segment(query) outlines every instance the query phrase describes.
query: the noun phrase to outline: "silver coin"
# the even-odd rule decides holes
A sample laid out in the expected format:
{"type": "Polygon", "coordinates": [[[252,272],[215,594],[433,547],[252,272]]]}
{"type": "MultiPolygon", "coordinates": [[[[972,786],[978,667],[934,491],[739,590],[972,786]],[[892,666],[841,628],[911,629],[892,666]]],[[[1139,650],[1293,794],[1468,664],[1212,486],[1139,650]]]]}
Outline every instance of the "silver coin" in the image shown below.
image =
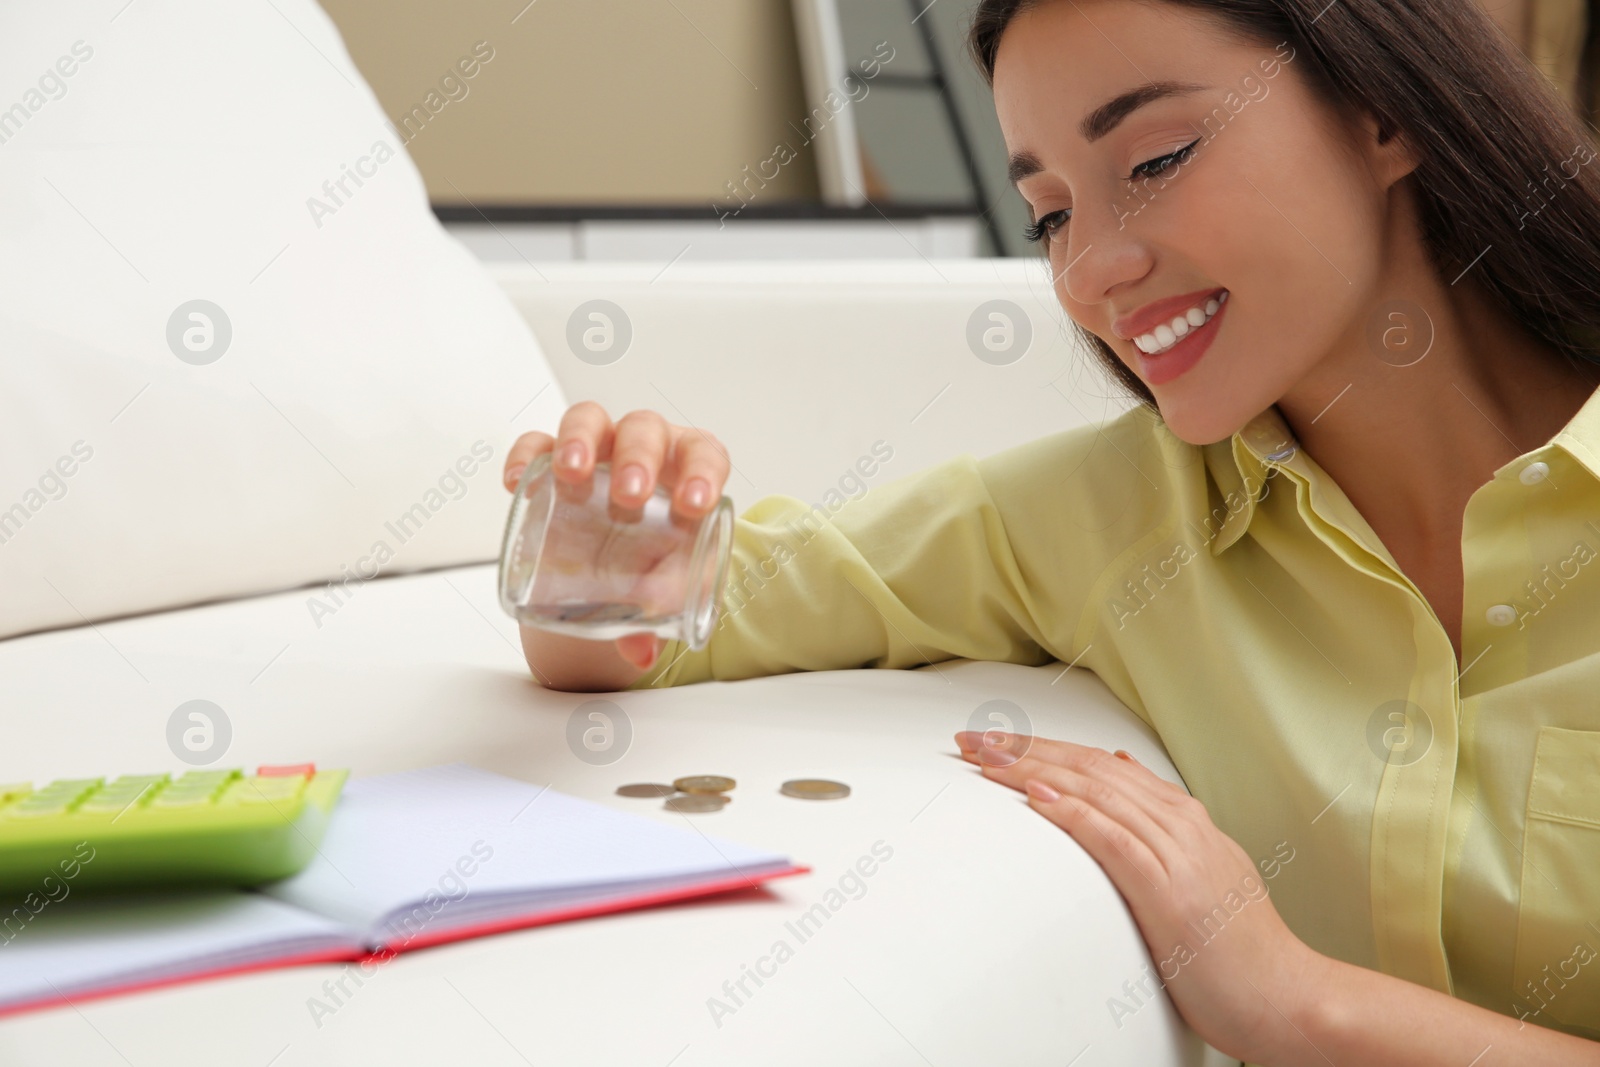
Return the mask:
{"type": "Polygon", "coordinates": [[[851,790],[849,785],[836,781],[817,779],[796,779],[785,781],[780,788],[780,792],[788,796],[816,800],[836,799],[849,797],[851,790]]]}
{"type": "Polygon", "coordinates": [[[719,794],[728,792],[736,787],[736,782],[733,778],[717,775],[694,775],[675,779],[673,783],[675,788],[685,793],[702,794],[719,794]]]}
{"type": "Polygon", "coordinates": [[[667,810],[685,813],[696,813],[716,811],[720,810],[730,802],[730,798],[721,795],[707,794],[687,794],[672,797],[666,800],[664,805],[667,810]]]}
{"type": "Polygon", "coordinates": [[[617,788],[616,793],[621,796],[639,798],[645,798],[664,797],[673,795],[676,791],[674,786],[656,783],[636,783],[622,786],[617,788]]]}
{"type": "Polygon", "coordinates": [[[639,604],[596,601],[568,601],[553,605],[556,618],[561,621],[593,623],[627,621],[637,618],[643,613],[639,604]]]}

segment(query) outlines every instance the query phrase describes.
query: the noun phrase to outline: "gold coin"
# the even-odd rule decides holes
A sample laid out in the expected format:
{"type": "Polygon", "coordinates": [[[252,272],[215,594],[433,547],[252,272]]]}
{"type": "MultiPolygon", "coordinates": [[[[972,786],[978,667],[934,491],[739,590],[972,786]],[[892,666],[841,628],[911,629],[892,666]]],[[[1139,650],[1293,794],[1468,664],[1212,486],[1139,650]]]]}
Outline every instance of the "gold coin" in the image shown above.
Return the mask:
{"type": "Polygon", "coordinates": [[[796,779],[785,781],[780,788],[780,792],[791,797],[817,800],[836,799],[848,797],[852,789],[847,785],[836,781],[817,779],[796,779]]]}
{"type": "Polygon", "coordinates": [[[617,794],[625,797],[646,798],[663,797],[672,795],[676,791],[673,786],[656,783],[636,783],[622,786],[615,790],[617,794]]]}
{"type": "Polygon", "coordinates": [[[720,810],[730,802],[730,798],[719,794],[697,794],[689,793],[668,798],[664,804],[665,809],[685,813],[696,813],[716,811],[720,810]]]}
{"type": "Polygon", "coordinates": [[[679,778],[673,781],[673,786],[680,791],[693,794],[719,794],[735,789],[736,781],[728,777],[712,775],[698,775],[679,778]]]}

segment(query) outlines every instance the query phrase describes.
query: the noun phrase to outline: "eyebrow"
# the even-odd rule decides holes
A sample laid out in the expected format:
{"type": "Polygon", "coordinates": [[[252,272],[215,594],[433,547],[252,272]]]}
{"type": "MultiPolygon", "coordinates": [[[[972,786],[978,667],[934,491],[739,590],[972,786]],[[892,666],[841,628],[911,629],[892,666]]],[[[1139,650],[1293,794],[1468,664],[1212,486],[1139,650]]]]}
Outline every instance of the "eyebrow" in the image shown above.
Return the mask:
{"type": "MultiPolygon", "coordinates": [[[[1124,92],[1086,114],[1079,124],[1079,132],[1086,142],[1092,143],[1111,133],[1123,120],[1143,106],[1166,98],[1191,94],[1206,89],[1204,85],[1183,81],[1163,80],[1148,83],[1124,92]]],[[[1039,157],[1024,149],[1011,156],[1008,162],[1008,177],[1013,185],[1044,169],[1039,157]]]]}

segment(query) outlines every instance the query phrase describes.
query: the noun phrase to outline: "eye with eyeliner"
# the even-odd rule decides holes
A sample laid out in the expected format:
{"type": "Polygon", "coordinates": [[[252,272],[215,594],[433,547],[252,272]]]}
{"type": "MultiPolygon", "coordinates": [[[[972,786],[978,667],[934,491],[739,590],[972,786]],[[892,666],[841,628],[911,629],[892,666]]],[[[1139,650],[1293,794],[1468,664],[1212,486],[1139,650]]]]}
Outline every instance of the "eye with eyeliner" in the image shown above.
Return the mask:
{"type": "MultiPolygon", "coordinates": [[[[1174,166],[1187,162],[1200,139],[1195,141],[1173,152],[1138,165],[1132,171],[1125,181],[1132,183],[1142,178],[1160,177],[1174,166]]],[[[1047,236],[1054,236],[1060,226],[1069,220],[1071,208],[1048,213],[1024,228],[1023,235],[1030,242],[1039,242],[1047,236]]]]}
{"type": "Polygon", "coordinates": [[[1169,170],[1172,166],[1186,162],[1195,147],[1200,142],[1198,137],[1195,141],[1169,154],[1136,166],[1125,180],[1129,182],[1137,181],[1141,176],[1148,178],[1156,177],[1169,170]]]}

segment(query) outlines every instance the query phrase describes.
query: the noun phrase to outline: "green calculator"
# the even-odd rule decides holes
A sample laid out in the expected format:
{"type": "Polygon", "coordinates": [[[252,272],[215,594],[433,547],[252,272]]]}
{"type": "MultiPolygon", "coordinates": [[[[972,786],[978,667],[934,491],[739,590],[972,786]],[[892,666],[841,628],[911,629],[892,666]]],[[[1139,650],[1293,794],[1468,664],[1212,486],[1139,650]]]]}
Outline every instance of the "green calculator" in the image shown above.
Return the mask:
{"type": "Polygon", "coordinates": [[[315,853],[349,772],[304,765],[261,767],[251,776],[239,769],[190,771],[175,778],[165,774],[57,780],[35,790],[30,784],[0,785],[0,905],[8,906],[17,895],[33,894],[52,899],[75,890],[116,890],[157,886],[180,887],[250,886],[289,876],[302,869],[315,853]]]}

